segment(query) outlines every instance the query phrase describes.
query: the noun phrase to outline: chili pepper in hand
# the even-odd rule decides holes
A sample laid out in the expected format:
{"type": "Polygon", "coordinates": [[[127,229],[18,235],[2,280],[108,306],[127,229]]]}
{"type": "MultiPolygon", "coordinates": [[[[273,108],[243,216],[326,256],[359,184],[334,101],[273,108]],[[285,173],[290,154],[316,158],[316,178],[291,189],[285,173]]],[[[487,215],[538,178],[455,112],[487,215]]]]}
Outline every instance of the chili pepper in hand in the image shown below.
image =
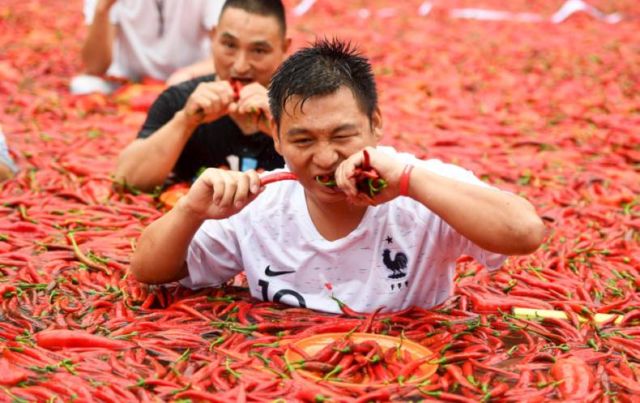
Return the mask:
{"type": "MultiPolygon", "coordinates": [[[[370,197],[374,197],[389,185],[387,183],[383,178],[381,178],[377,171],[370,166],[369,153],[365,150],[363,150],[364,160],[362,166],[357,168],[356,169],[353,175],[356,181],[356,186],[360,193],[362,193],[370,197]]],[[[337,184],[334,178],[329,175],[320,175],[316,177],[316,181],[323,186],[331,187],[335,187],[337,184]]]]}
{"type": "MultiPolygon", "coordinates": [[[[229,81],[234,93],[234,102],[238,102],[240,98],[240,92],[245,85],[239,80],[232,78],[229,81]]],[[[251,113],[256,113],[256,122],[260,122],[260,120],[264,120],[266,125],[269,126],[269,120],[263,110],[256,111],[252,109],[251,113]]]]}
{"type": "Polygon", "coordinates": [[[275,173],[268,174],[260,178],[260,185],[263,186],[279,181],[288,180],[298,180],[297,176],[293,173],[289,172],[277,172],[275,173]]]}

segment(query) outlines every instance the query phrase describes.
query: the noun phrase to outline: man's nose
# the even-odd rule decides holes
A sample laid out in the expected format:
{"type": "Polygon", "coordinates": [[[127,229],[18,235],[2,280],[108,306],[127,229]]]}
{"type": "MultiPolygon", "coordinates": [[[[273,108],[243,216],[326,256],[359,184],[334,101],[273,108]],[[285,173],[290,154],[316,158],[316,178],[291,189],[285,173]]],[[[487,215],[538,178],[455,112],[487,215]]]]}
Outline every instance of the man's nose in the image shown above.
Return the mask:
{"type": "Polygon", "coordinates": [[[234,62],[233,67],[234,73],[239,76],[242,76],[246,74],[250,71],[250,64],[245,52],[240,52],[234,62]]]}
{"type": "Polygon", "coordinates": [[[332,147],[325,144],[319,144],[318,148],[314,154],[314,163],[319,167],[323,169],[331,169],[335,168],[335,164],[339,161],[339,155],[337,151],[332,147]]]}

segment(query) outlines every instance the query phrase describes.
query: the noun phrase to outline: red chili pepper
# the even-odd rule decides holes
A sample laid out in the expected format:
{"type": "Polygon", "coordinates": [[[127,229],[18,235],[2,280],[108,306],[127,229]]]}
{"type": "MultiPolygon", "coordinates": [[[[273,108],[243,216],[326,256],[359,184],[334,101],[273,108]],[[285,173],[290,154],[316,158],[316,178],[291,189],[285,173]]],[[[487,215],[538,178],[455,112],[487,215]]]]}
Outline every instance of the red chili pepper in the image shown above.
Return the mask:
{"type": "Polygon", "coordinates": [[[332,371],[336,366],[326,362],[314,361],[306,361],[301,364],[302,368],[309,371],[324,373],[328,373],[332,371]]]}
{"type": "Polygon", "coordinates": [[[326,362],[332,357],[334,353],[334,349],[337,345],[337,341],[334,341],[328,344],[316,353],[316,354],[310,359],[322,362],[326,362]]]}
{"type": "Polygon", "coordinates": [[[613,375],[609,377],[611,381],[632,392],[636,394],[636,396],[640,395],[640,382],[636,381],[633,378],[621,377],[613,375]]]}
{"type": "Polygon", "coordinates": [[[299,347],[294,343],[293,343],[288,346],[288,348],[289,348],[301,356],[303,360],[307,361],[311,361],[312,357],[303,349],[299,347]]]}
{"type": "Polygon", "coordinates": [[[387,401],[391,396],[389,389],[383,388],[384,389],[377,390],[363,395],[356,399],[354,403],[366,403],[372,401],[387,401]]]}
{"type": "Polygon", "coordinates": [[[278,172],[276,173],[272,173],[265,175],[260,178],[260,185],[263,186],[279,181],[290,180],[298,180],[297,176],[293,173],[289,172],[278,172]]]}
{"type": "Polygon", "coordinates": [[[363,150],[363,157],[362,170],[368,170],[371,168],[370,163],[370,157],[368,152],[365,148],[365,150],[363,150]]]}
{"type": "Polygon", "coordinates": [[[346,316],[351,317],[357,317],[359,318],[363,316],[363,314],[357,312],[352,309],[346,304],[334,296],[332,294],[331,298],[338,303],[339,306],[341,310],[346,316]]]}
{"type": "Polygon", "coordinates": [[[333,176],[327,175],[319,175],[315,178],[318,183],[319,183],[324,186],[331,187],[335,187],[337,184],[333,176]]]}
{"type": "Polygon", "coordinates": [[[385,307],[380,307],[375,310],[375,311],[371,313],[362,325],[361,328],[357,331],[361,332],[366,333],[370,331],[375,318],[378,313],[385,307]]]}
{"type": "Polygon", "coordinates": [[[44,330],[34,335],[35,340],[39,346],[49,349],[80,348],[104,348],[112,350],[119,350],[132,348],[134,345],[130,342],[110,339],[106,337],[87,333],[83,331],[67,330],[44,330]]]}
{"type": "Polygon", "coordinates": [[[12,386],[24,381],[29,377],[29,373],[16,366],[7,359],[3,357],[0,357],[0,385],[7,386],[12,386]]]}
{"type": "Polygon", "coordinates": [[[500,396],[501,396],[507,392],[510,388],[508,384],[501,382],[489,391],[486,395],[486,397],[494,398],[500,396]]]}
{"type": "Polygon", "coordinates": [[[182,398],[190,399],[194,399],[200,401],[204,401],[216,403],[224,403],[228,401],[223,398],[219,398],[218,394],[206,392],[207,391],[202,391],[191,389],[186,391],[181,392],[175,395],[175,399],[184,399],[182,398]]]}
{"type": "Polygon", "coordinates": [[[450,374],[456,382],[465,387],[476,392],[477,388],[472,384],[469,381],[463,374],[461,368],[454,364],[447,364],[445,368],[448,374],[450,374]]]}
{"type": "Polygon", "coordinates": [[[406,364],[402,367],[400,371],[397,375],[397,379],[404,381],[408,380],[415,371],[417,371],[420,366],[429,361],[430,357],[425,357],[418,359],[416,359],[406,364]]]}
{"type": "Polygon", "coordinates": [[[556,360],[555,364],[551,367],[550,373],[556,381],[561,383],[557,386],[562,398],[567,399],[583,399],[592,391],[594,384],[594,377],[592,372],[588,365],[582,360],[578,358],[572,357],[570,358],[563,358],[556,360]]]}
{"type": "Polygon", "coordinates": [[[239,80],[232,78],[229,81],[229,82],[234,92],[234,101],[238,101],[240,97],[240,91],[241,91],[243,87],[243,83],[239,80]]]}

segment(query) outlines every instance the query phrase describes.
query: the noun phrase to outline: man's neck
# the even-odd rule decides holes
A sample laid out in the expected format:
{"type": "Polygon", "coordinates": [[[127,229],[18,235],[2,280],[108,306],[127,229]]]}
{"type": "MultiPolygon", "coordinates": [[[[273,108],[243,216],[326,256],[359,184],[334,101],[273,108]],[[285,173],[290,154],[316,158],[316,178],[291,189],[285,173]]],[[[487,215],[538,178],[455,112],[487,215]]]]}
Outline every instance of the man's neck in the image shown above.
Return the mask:
{"type": "Polygon", "coordinates": [[[328,203],[318,203],[304,193],[311,220],[320,234],[329,241],[334,241],[345,237],[358,227],[367,210],[367,206],[356,206],[345,201],[341,202],[326,204],[328,203]]]}

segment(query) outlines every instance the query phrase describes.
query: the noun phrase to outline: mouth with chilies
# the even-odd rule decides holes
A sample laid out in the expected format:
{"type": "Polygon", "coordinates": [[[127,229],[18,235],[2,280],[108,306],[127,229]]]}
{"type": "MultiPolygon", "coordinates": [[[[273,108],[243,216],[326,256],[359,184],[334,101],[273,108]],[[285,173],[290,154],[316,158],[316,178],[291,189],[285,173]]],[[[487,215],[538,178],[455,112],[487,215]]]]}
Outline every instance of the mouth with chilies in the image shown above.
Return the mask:
{"type": "MultiPolygon", "coordinates": [[[[379,173],[373,168],[371,166],[368,152],[364,149],[364,160],[360,167],[357,167],[353,175],[356,181],[356,186],[359,192],[370,198],[373,198],[389,185],[386,180],[380,177],[379,173]]],[[[337,184],[333,175],[317,175],[315,178],[316,182],[323,186],[329,187],[331,188],[336,187],[337,184]]]]}

